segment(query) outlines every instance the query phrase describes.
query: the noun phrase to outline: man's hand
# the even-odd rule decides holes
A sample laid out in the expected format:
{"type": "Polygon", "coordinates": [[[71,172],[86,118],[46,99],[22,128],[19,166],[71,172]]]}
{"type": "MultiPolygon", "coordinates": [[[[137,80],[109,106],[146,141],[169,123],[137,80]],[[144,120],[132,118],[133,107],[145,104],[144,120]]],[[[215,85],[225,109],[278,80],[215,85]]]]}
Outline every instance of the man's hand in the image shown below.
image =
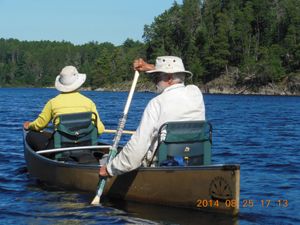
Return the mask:
{"type": "Polygon", "coordinates": [[[102,177],[106,177],[110,176],[107,170],[107,168],[104,164],[104,166],[101,166],[99,171],[99,175],[102,177]]]}
{"type": "Polygon", "coordinates": [[[156,69],[154,68],[156,67],[152,64],[149,64],[145,62],[142,58],[140,58],[135,60],[134,59],[133,66],[134,70],[138,70],[136,71],[142,72],[152,70],[156,69]]]}
{"type": "Polygon", "coordinates": [[[25,122],[24,122],[23,127],[26,131],[27,130],[29,129],[29,125],[30,123],[31,122],[27,121],[25,122]]]}

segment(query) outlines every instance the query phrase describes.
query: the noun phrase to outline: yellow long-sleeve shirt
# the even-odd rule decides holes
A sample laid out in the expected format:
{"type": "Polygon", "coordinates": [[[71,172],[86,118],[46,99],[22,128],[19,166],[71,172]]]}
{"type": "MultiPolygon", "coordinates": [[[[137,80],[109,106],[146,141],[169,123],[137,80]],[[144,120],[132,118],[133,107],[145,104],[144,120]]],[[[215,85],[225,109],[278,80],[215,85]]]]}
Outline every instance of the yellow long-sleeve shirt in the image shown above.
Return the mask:
{"type": "Polygon", "coordinates": [[[29,129],[38,131],[43,129],[47,126],[51,119],[53,119],[57,116],[61,114],[73,113],[88,112],[94,112],[97,116],[97,122],[98,134],[102,134],[105,128],[101,121],[94,102],[88,98],[78,92],[72,92],[70,93],[62,93],[51,99],[47,103],[44,107],[42,111],[39,115],[37,119],[29,124],[29,129]]]}

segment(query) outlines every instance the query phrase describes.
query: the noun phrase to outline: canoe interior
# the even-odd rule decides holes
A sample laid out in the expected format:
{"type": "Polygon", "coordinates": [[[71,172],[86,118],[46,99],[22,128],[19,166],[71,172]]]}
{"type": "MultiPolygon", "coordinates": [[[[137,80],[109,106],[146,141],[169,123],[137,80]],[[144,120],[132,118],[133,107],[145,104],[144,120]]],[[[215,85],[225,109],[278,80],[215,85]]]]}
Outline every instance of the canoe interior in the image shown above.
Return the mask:
{"type": "MultiPolygon", "coordinates": [[[[200,210],[227,213],[225,214],[237,215],[239,210],[240,178],[240,169],[239,165],[211,165],[207,166],[171,167],[143,167],[128,173],[108,179],[103,195],[110,198],[127,200],[137,202],[179,207],[200,210]]],[[[38,154],[31,149],[28,144],[24,140],[24,154],[29,174],[33,177],[47,184],[68,190],[78,190],[91,193],[95,193],[99,179],[98,175],[99,163],[82,163],[57,161],[38,154]]],[[[107,153],[109,149],[103,149],[99,150],[89,150],[93,153],[98,151],[103,155],[102,153],[107,153]]]]}

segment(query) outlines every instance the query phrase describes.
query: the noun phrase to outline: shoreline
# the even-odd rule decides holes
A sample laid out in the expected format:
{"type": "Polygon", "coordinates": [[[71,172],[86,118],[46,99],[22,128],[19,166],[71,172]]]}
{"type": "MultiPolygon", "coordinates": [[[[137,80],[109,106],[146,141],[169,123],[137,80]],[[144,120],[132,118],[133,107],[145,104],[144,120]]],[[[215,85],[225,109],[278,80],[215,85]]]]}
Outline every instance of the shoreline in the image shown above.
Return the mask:
{"type": "MultiPolygon", "coordinates": [[[[300,92],[292,92],[284,88],[272,85],[272,86],[269,85],[258,88],[258,91],[254,91],[247,87],[243,87],[239,88],[235,87],[213,87],[206,85],[200,85],[194,84],[200,89],[203,94],[211,94],[234,95],[251,95],[274,96],[300,96],[300,92]]],[[[97,88],[85,87],[80,88],[80,91],[88,91],[111,92],[128,92],[131,86],[126,84],[121,87],[101,87],[97,88]]],[[[155,88],[145,87],[145,85],[137,85],[136,92],[146,92],[155,93],[155,88]]],[[[23,86],[14,87],[10,86],[4,87],[0,86],[0,88],[44,88],[55,89],[54,86],[43,87],[23,86]]]]}
{"type": "MultiPolygon", "coordinates": [[[[217,87],[208,85],[194,84],[195,85],[200,89],[203,94],[213,94],[236,95],[256,95],[279,96],[300,96],[300,91],[296,91],[292,92],[290,91],[286,88],[275,85],[268,85],[257,88],[259,90],[255,91],[251,90],[251,89],[252,88],[243,86],[244,87],[231,87],[227,86],[217,87]]],[[[130,85],[124,85],[121,87],[104,87],[93,89],[90,87],[82,88],[82,90],[96,91],[100,91],[123,92],[128,92],[130,88],[130,85]]],[[[155,93],[155,89],[151,84],[150,86],[144,85],[137,85],[136,90],[136,92],[150,92],[155,93]]],[[[190,84],[185,84],[188,85],[190,84]]]]}

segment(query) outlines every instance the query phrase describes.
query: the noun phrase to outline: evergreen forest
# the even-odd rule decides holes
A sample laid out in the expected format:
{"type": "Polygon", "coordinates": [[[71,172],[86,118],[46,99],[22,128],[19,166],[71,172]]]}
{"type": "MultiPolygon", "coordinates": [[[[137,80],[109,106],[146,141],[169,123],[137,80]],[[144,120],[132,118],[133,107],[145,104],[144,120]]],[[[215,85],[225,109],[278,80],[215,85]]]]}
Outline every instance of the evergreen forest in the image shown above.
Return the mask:
{"type": "Polygon", "coordinates": [[[20,41],[16,39],[0,39],[0,87],[18,87],[22,86],[35,87],[42,87],[53,86],[55,77],[65,65],[75,65],[81,73],[87,73],[87,81],[84,86],[94,89],[98,88],[115,87],[123,83],[130,82],[133,76],[132,63],[135,58],[141,57],[154,64],[156,56],[167,55],[176,55],[183,59],[186,69],[194,73],[192,82],[202,87],[210,87],[226,85],[228,83],[235,88],[247,88],[257,92],[259,88],[269,85],[278,86],[283,85],[285,90],[290,93],[300,93],[300,0],[183,0],[183,4],[173,3],[172,7],[154,18],[152,23],[144,26],[143,42],[130,39],[124,40],[122,45],[116,46],[108,42],[102,43],[92,42],[81,45],[75,45],[67,41],[20,41]]]}

